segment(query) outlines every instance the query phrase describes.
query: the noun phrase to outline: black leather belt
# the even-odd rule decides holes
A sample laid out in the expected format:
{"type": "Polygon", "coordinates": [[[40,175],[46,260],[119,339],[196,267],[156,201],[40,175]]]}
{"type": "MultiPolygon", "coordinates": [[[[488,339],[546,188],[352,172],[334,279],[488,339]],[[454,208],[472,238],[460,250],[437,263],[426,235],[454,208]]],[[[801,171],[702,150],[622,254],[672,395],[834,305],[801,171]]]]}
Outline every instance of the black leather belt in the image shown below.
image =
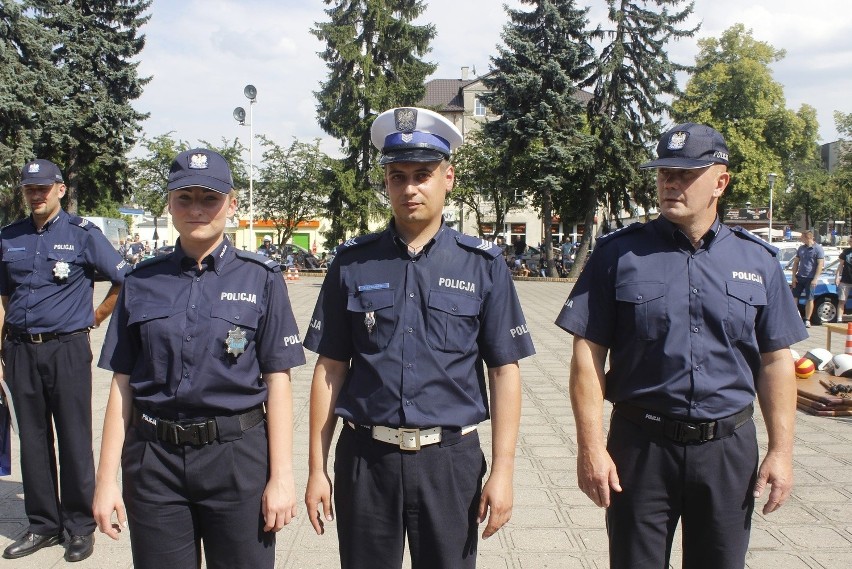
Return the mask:
{"type": "Polygon", "coordinates": [[[657,412],[632,405],[628,403],[619,403],[614,406],[614,412],[642,428],[645,433],[666,438],[679,443],[701,443],[729,436],[753,417],[754,405],[750,404],[736,414],[714,421],[687,421],[665,417],[657,412]]]}
{"type": "Polygon", "coordinates": [[[241,431],[245,431],[259,424],[265,417],[265,412],[262,405],[239,415],[228,417],[216,417],[201,419],[174,421],[158,418],[140,410],[136,410],[136,423],[146,423],[156,430],[156,435],[158,440],[177,445],[203,445],[218,441],[219,429],[217,421],[238,419],[241,431]]]}
{"type": "Polygon", "coordinates": [[[88,328],[87,328],[64,333],[57,333],[51,332],[35,334],[31,334],[15,330],[9,330],[7,334],[7,338],[13,341],[18,341],[33,344],[39,344],[64,337],[87,333],[91,330],[88,328]]]}

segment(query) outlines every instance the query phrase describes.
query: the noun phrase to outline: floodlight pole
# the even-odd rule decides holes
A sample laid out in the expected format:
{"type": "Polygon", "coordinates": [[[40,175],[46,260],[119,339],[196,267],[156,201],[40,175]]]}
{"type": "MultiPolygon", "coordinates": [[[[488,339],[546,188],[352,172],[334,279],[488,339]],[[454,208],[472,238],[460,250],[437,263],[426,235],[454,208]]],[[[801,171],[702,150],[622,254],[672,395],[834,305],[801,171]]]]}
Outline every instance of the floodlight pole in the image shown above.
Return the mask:
{"type": "Polygon", "coordinates": [[[768,242],[771,244],[773,240],[772,230],[774,213],[773,210],[773,200],[774,186],[776,179],[777,175],[774,173],[769,173],[768,177],[770,193],[769,210],[769,221],[768,242]]]}
{"type": "Polygon", "coordinates": [[[254,228],[253,186],[253,142],[254,138],[253,133],[253,108],[256,102],[256,97],[252,98],[250,97],[249,119],[250,133],[250,176],[249,199],[249,241],[251,245],[251,251],[255,252],[257,248],[255,243],[254,228]]]}

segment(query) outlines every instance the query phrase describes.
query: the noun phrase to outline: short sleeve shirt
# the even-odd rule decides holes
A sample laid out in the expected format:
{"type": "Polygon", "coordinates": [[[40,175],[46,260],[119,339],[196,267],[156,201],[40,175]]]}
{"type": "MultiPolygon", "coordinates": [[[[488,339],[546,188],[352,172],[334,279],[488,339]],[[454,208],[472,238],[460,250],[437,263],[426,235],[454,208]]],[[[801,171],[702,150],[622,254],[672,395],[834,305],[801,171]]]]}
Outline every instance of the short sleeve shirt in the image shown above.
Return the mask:
{"type": "Polygon", "coordinates": [[[511,277],[496,245],[458,233],[444,225],[422,253],[411,257],[391,226],[384,232],[351,240],[337,255],[327,274],[305,339],[305,347],[329,358],[350,363],[348,375],[336,403],[335,414],[359,424],[398,427],[457,427],[479,423],[489,417],[483,363],[495,368],[534,354],[534,348],[511,277]]]}
{"type": "Polygon", "coordinates": [[[628,401],[669,415],[699,420],[716,419],[736,413],[754,400],[755,384],[761,365],[760,354],[781,349],[808,337],[772,248],[741,229],[732,230],[717,220],[701,247],[694,251],[686,236],[663,217],[646,224],[635,224],[598,240],[598,244],[555,322],[564,329],[609,349],[609,369],[606,374],[606,398],[613,403],[628,401]]]}
{"type": "Polygon", "coordinates": [[[841,258],[843,263],[841,277],[841,283],[852,285],[852,247],[843,249],[839,257],[841,258]]]}
{"type": "Polygon", "coordinates": [[[95,273],[99,272],[115,284],[121,284],[129,267],[97,226],[88,221],[61,211],[39,231],[29,216],[0,230],[0,295],[8,297],[5,321],[7,325],[31,334],[48,333],[66,333],[91,327],[94,323],[93,284],[95,273]]]}
{"type": "Polygon", "coordinates": [[[174,252],[139,264],[130,272],[117,302],[98,365],[103,368],[129,375],[136,406],[163,418],[185,419],[243,412],[266,401],[267,391],[260,374],[286,370],[306,362],[279,264],[269,259],[252,253],[238,252],[226,238],[221,245],[203,261],[200,271],[194,259],[187,257],[178,243],[174,252]]]}
{"type": "Polygon", "coordinates": [[[812,246],[802,245],[797,250],[797,255],[799,262],[796,276],[800,278],[810,279],[814,277],[816,273],[817,264],[820,259],[824,259],[824,252],[821,245],[816,243],[812,246]]]}

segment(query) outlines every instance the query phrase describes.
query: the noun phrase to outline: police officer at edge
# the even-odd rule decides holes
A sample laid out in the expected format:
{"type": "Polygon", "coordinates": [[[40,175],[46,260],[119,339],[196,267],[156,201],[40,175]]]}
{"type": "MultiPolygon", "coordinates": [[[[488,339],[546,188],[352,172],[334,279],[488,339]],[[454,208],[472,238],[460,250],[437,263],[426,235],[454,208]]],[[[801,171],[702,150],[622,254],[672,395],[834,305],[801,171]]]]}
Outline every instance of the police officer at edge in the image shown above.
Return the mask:
{"type": "Polygon", "coordinates": [[[661,217],[645,224],[635,224],[601,239],[555,323],[575,336],[569,391],[578,432],[578,485],[596,505],[606,508],[611,568],[668,568],[672,540],[679,517],[683,524],[683,566],[692,569],[732,569],[744,566],[755,499],[771,486],[763,514],[779,509],[791,492],[793,436],[796,407],[796,385],[789,346],[807,337],[772,247],[740,228],[731,229],[721,223],[715,208],[729,182],[727,146],[719,133],[705,125],[685,123],[665,132],[657,148],[658,159],[641,166],[655,169],[661,217]],[[752,417],[755,394],[759,400],[768,433],[769,447],[759,468],[755,426],[752,417]],[[604,397],[615,404],[607,440],[604,435],[601,418],[604,397]],[[610,368],[604,372],[608,352],[610,368]]]}
{"type": "Polygon", "coordinates": [[[477,524],[489,517],[482,537],[489,537],[509,520],[513,501],[512,479],[520,412],[520,374],[518,360],[535,353],[511,278],[497,245],[458,233],[443,224],[442,209],[454,181],[454,170],[447,160],[463,139],[453,124],[434,112],[415,108],[397,108],[378,115],[371,128],[372,141],[380,151],[393,218],[385,232],[355,238],[342,247],[325,279],[305,340],[305,347],[318,353],[311,392],[309,460],[309,479],[305,497],[310,520],[319,535],[325,522],[333,519],[327,458],[338,416],[344,420],[335,455],[335,506],[342,568],[400,568],[407,534],[413,567],[456,569],[476,566],[477,524]],[[476,427],[489,416],[483,361],[488,367],[493,437],[491,474],[484,488],[480,485],[486,469],[476,427]]]}
{"type": "Polygon", "coordinates": [[[292,464],[292,400],[290,368],[306,362],[280,268],[277,262],[257,254],[236,250],[224,233],[227,218],[234,215],[237,205],[230,169],[222,156],[204,148],[181,152],[173,162],[168,181],[168,207],[179,236],[174,252],[142,262],[129,272],[105,340],[99,365],[114,372],[104,424],[93,511],[100,530],[115,539],[128,519],[135,569],[193,569],[200,566],[202,542],[208,569],[272,569],[275,561],[275,534],[296,515],[296,503],[292,464]],[[120,462],[123,478],[123,498],[116,479],[120,462]]]}
{"type": "Polygon", "coordinates": [[[63,528],[70,538],[64,559],[73,563],[88,558],[93,550],[95,524],[91,508],[94,485],[94,467],[92,449],[92,395],[91,350],[88,331],[111,315],[127,265],[100,230],[85,219],[65,212],[60,203],[66,192],[60,168],[48,160],[36,159],[24,165],[19,183],[31,215],[0,230],[0,293],[5,314],[3,348],[5,376],[17,412],[25,508],[30,523],[27,533],[4,550],[3,558],[12,559],[28,556],[42,548],[64,542],[63,528]],[[110,279],[112,287],[96,310],[93,305],[93,281],[95,270],[110,279]],[[58,445],[59,472],[56,467],[53,424],[58,445]]]}

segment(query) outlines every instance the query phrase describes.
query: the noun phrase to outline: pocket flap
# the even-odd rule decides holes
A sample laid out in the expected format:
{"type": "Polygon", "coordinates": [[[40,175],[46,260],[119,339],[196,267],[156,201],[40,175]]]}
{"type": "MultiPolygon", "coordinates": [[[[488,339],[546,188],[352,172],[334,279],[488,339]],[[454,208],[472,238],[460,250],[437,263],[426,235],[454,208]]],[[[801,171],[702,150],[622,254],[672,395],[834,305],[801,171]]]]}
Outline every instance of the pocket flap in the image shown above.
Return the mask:
{"type": "Polygon", "coordinates": [[[666,287],[665,283],[659,282],[634,282],[632,283],[625,283],[618,285],[615,292],[617,301],[626,302],[634,304],[641,304],[663,297],[665,294],[666,287]]]}
{"type": "Polygon", "coordinates": [[[218,318],[239,326],[256,329],[258,325],[260,314],[258,310],[252,306],[242,302],[238,303],[233,303],[215,304],[211,309],[211,317],[218,318]]]}
{"type": "Polygon", "coordinates": [[[429,307],[452,315],[465,316],[475,316],[479,314],[482,301],[478,298],[454,293],[439,291],[430,291],[429,302],[429,307]]]}
{"type": "Polygon", "coordinates": [[[347,302],[347,310],[354,312],[364,312],[377,311],[394,305],[394,289],[378,289],[376,290],[362,291],[349,295],[347,302]]]}
{"type": "Polygon", "coordinates": [[[758,285],[752,283],[737,281],[726,281],[727,294],[743,302],[753,306],[765,306],[767,302],[766,292],[764,288],[758,285]]]}
{"type": "Polygon", "coordinates": [[[175,312],[173,308],[174,307],[150,304],[151,305],[142,305],[132,308],[128,317],[128,324],[130,325],[152,320],[169,317],[171,315],[175,312]]]}

